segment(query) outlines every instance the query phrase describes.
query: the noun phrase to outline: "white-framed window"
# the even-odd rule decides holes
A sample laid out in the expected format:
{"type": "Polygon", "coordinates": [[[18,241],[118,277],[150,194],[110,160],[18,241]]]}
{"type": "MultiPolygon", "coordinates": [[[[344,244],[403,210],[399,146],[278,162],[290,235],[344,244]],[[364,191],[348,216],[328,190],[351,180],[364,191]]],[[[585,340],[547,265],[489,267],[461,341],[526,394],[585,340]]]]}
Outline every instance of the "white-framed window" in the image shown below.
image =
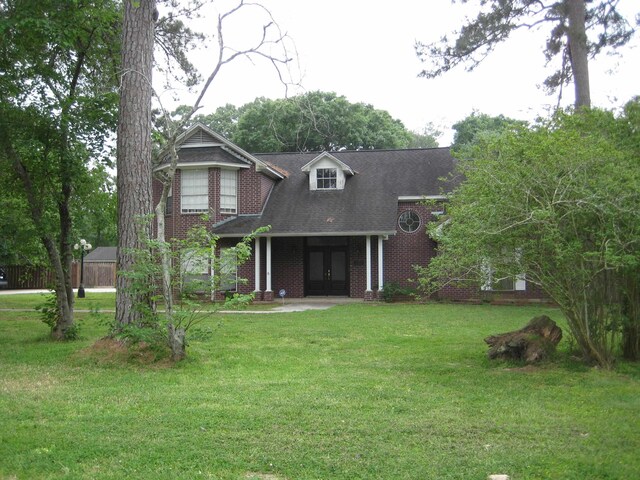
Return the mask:
{"type": "Polygon", "coordinates": [[[398,224],[403,232],[408,233],[413,233],[417,231],[421,224],[421,219],[417,212],[410,210],[406,210],[399,216],[398,220],[398,224]]]}
{"type": "Polygon", "coordinates": [[[316,171],[316,175],[317,189],[337,189],[337,168],[318,168],[316,171]]]}
{"type": "MultiPolygon", "coordinates": [[[[481,286],[481,290],[486,291],[522,291],[526,290],[526,277],[524,273],[514,275],[507,273],[502,273],[494,268],[489,261],[485,261],[481,266],[481,270],[484,278],[484,282],[481,286]]],[[[518,261],[521,254],[520,249],[517,249],[515,253],[516,261],[518,261]]]]}
{"type": "Polygon", "coordinates": [[[181,276],[183,293],[186,290],[193,291],[204,291],[210,280],[210,256],[202,251],[188,250],[182,253],[180,258],[181,264],[181,276]]]}
{"type": "Polygon", "coordinates": [[[229,247],[220,249],[219,270],[219,291],[237,291],[238,277],[237,273],[238,265],[237,256],[235,248],[229,247]]]}
{"type": "Polygon", "coordinates": [[[220,213],[228,213],[235,214],[237,211],[237,172],[234,170],[228,170],[224,169],[220,171],[220,213]]]}
{"type": "Polygon", "coordinates": [[[181,170],[181,213],[199,213],[208,212],[209,207],[208,192],[208,169],[199,169],[195,170],[181,170]]]}

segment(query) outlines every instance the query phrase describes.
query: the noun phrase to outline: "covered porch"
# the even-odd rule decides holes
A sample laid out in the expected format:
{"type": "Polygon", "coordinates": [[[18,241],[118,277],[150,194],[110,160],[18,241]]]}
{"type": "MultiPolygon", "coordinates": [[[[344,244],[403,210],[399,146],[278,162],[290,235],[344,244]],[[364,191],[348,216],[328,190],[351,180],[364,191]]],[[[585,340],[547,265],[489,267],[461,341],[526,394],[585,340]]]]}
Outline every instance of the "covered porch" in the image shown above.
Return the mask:
{"type": "Polygon", "coordinates": [[[245,271],[238,274],[248,279],[257,300],[269,301],[280,297],[280,292],[284,291],[286,298],[339,297],[360,298],[366,300],[374,300],[380,297],[384,284],[386,235],[372,235],[315,236],[263,236],[255,239],[253,258],[244,267],[245,271]]]}

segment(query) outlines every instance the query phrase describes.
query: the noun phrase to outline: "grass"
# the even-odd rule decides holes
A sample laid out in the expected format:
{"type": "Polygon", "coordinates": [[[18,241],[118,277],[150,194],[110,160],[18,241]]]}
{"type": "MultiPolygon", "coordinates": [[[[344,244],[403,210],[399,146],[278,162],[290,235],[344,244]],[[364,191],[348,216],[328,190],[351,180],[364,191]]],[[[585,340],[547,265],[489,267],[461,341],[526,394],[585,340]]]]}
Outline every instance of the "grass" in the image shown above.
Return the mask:
{"type": "MultiPolygon", "coordinates": [[[[0,309],[33,309],[38,305],[43,304],[48,294],[42,293],[23,293],[19,294],[0,295],[0,309]]],[[[113,310],[115,307],[115,293],[101,293],[87,292],[85,298],[75,298],[75,310],[113,310]]]]}
{"type": "Polygon", "coordinates": [[[334,307],[326,311],[263,315],[213,315],[204,324],[215,331],[211,339],[191,342],[188,360],[174,366],[148,366],[110,359],[90,348],[105,331],[96,317],[81,313],[83,341],[57,344],[48,340],[46,328],[32,312],[0,312],[0,478],[95,479],[147,478],[156,479],[484,479],[492,473],[508,473],[512,479],[632,479],[640,476],[640,365],[622,363],[615,372],[589,368],[572,359],[564,339],[554,360],[537,367],[487,361],[483,337],[521,327],[533,316],[544,313],[559,321],[558,311],[541,307],[495,307],[491,306],[354,304],[334,307]]]}
{"type": "MultiPolygon", "coordinates": [[[[115,309],[115,293],[107,293],[87,292],[85,298],[75,298],[75,304],[74,308],[79,311],[86,310],[86,311],[101,310],[111,311],[115,309]]],[[[20,294],[0,295],[0,309],[33,309],[44,302],[47,294],[41,293],[20,294]]],[[[280,305],[280,303],[276,302],[269,303],[265,302],[256,302],[245,307],[246,310],[269,310],[280,305]]],[[[207,311],[215,310],[221,308],[220,304],[206,302],[202,304],[202,310],[207,311]]]]}

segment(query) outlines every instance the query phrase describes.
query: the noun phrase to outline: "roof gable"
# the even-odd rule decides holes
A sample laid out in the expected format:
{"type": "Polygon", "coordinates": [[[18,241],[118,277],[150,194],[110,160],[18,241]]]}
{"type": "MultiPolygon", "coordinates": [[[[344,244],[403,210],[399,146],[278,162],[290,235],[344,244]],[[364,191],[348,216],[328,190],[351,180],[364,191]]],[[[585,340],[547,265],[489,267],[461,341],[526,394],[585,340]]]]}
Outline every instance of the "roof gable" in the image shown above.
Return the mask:
{"type": "Polygon", "coordinates": [[[332,163],[338,168],[343,171],[345,175],[354,175],[355,173],[353,169],[330,153],[328,152],[322,152],[322,153],[306,164],[301,167],[302,172],[310,172],[316,164],[322,162],[326,164],[327,162],[332,163]]]}
{"type": "MultiPolygon", "coordinates": [[[[190,127],[176,139],[176,143],[178,151],[189,151],[189,149],[201,149],[204,147],[216,147],[221,149],[247,165],[254,164],[257,171],[263,173],[272,178],[277,179],[281,179],[286,177],[282,173],[268,164],[242,149],[208,127],[200,123],[196,123],[190,127]]],[[[164,162],[157,169],[168,168],[168,163],[164,162]]],[[[181,166],[179,161],[178,166],[181,166]]]]}

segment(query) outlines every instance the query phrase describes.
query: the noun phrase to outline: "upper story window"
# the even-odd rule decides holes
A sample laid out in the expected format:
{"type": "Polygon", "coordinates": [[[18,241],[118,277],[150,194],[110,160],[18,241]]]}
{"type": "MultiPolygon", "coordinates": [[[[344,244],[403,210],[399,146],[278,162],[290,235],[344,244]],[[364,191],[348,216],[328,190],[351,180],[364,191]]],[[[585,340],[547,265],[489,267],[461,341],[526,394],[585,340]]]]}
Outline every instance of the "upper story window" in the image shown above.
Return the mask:
{"type": "Polygon", "coordinates": [[[316,171],[317,189],[337,189],[337,168],[318,168],[316,171]]]}
{"type": "Polygon", "coordinates": [[[181,213],[198,213],[207,212],[209,207],[208,194],[208,169],[200,169],[196,170],[181,170],[181,213]]]}
{"type": "Polygon", "coordinates": [[[302,171],[308,175],[309,181],[309,188],[311,191],[324,190],[344,190],[347,176],[351,176],[356,173],[350,167],[328,152],[323,152],[316,157],[301,168],[302,171]]]}
{"type": "Polygon", "coordinates": [[[220,180],[220,212],[234,214],[237,212],[237,172],[234,170],[226,170],[224,169],[219,172],[221,173],[220,180]]]}

